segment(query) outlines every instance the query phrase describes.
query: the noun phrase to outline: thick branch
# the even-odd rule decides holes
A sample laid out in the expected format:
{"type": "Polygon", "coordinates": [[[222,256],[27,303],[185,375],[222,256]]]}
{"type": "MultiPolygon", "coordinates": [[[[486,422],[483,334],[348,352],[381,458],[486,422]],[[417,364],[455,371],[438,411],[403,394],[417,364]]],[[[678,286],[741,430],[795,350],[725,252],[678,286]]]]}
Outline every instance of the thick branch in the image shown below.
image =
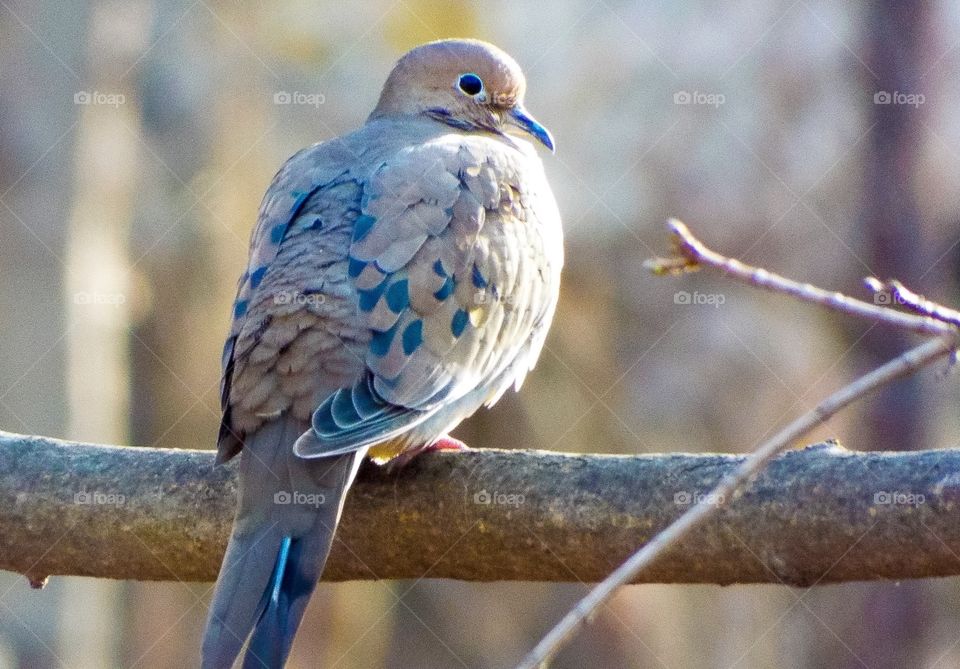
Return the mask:
{"type": "MultiPolygon", "coordinates": [[[[397,473],[369,465],[351,493],[325,577],[329,580],[438,577],[478,580],[598,581],[604,577],[741,463],[744,457],[719,455],[610,456],[488,450],[424,455],[397,473]]],[[[707,583],[780,582],[796,585],[882,578],[897,579],[960,574],[960,532],[955,506],[960,500],[960,451],[853,453],[837,447],[818,446],[782,455],[737,499],[639,575],[643,582],[707,583]]],[[[87,445],[0,432],[0,568],[23,573],[36,580],[53,573],[145,580],[214,580],[229,531],[236,493],[232,467],[213,469],[212,453],[87,445]]]]}
{"type": "Polygon", "coordinates": [[[838,311],[905,329],[942,336],[905,352],[837,391],[759,446],[743,463],[721,479],[705,499],[695,505],[646,544],[587,594],[537,645],[522,661],[517,669],[531,669],[544,666],[588,618],[622,586],[638,579],[643,571],[680,547],[696,530],[717,517],[729,499],[739,496],[745,483],[756,476],[778,454],[783,452],[816,426],[824,422],[836,412],[864,395],[913,372],[948,353],[955,358],[958,330],[948,317],[960,314],[923,299],[893,280],[886,286],[871,276],[865,283],[877,295],[888,289],[905,300],[911,309],[923,316],[906,314],[801,283],[723,255],[710,249],[693,235],[682,221],[671,219],[668,223],[678,256],[648,260],[645,264],[656,274],[680,273],[706,266],[721,270],[740,281],[775,292],[779,292],[838,311]]]}

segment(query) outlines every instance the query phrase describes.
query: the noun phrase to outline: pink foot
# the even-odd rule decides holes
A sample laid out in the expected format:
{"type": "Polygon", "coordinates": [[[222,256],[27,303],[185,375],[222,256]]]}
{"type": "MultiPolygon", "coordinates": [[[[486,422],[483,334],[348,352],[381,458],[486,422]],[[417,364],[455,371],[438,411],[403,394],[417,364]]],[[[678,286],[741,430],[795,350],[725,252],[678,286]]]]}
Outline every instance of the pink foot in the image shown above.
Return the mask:
{"type": "Polygon", "coordinates": [[[465,443],[461,441],[446,435],[432,444],[419,449],[405,452],[390,461],[389,467],[399,469],[405,467],[413,458],[422,453],[432,451],[456,451],[461,452],[471,450],[465,443]]]}
{"type": "Polygon", "coordinates": [[[445,435],[431,445],[428,446],[423,450],[428,451],[465,451],[471,449],[465,443],[448,435],[445,435]]]}

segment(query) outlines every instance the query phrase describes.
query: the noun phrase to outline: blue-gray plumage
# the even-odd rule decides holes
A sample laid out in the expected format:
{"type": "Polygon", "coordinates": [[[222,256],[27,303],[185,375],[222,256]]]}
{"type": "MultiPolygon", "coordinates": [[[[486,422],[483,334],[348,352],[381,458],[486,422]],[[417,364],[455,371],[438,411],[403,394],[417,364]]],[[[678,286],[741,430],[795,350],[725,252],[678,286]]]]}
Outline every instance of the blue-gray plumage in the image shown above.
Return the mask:
{"type": "Polygon", "coordinates": [[[348,489],[364,456],[381,462],[428,448],[481,406],[493,404],[511,384],[518,388],[538,357],[556,305],[562,261],[560,218],[529,136],[553,150],[553,137],[522,108],[525,81],[515,61],[494,46],[474,40],[445,40],[418,47],[397,62],[367,123],[356,132],[303,149],[282,166],[264,197],[246,271],[240,279],[231,330],[224,349],[219,462],[241,453],[238,513],[213,600],[203,646],[203,667],[229,668],[246,642],[245,667],[282,667],[309,598],[321,574],[348,489]]]}

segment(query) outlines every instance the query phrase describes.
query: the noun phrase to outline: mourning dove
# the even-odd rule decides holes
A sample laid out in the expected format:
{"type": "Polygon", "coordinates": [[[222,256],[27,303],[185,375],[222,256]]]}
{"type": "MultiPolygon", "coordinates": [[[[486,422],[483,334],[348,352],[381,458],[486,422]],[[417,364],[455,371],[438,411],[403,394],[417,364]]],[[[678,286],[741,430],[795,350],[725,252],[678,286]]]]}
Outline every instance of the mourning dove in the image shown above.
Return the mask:
{"type": "Polygon", "coordinates": [[[477,40],[443,40],[419,46],[402,57],[390,73],[375,109],[360,130],[299,151],[281,168],[266,193],[252,238],[249,264],[241,278],[223,358],[222,409],[218,463],[240,454],[240,499],[234,527],[218,579],[203,642],[203,668],[229,668],[248,640],[243,667],[283,667],[309,598],[323,570],[348,489],[365,455],[380,463],[428,449],[482,405],[492,406],[511,384],[518,389],[540,353],[557,301],[563,255],[560,216],[530,137],[553,151],[553,137],[522,106],[526,82],[517,62],[497,47],[477,40]]]}

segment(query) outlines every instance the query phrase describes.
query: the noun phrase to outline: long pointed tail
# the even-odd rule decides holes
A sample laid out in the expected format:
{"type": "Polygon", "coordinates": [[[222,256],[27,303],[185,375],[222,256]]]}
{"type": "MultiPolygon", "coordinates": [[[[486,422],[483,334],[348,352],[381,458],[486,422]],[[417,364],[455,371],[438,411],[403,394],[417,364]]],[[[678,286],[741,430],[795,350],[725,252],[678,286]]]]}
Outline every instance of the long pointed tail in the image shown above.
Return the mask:
{"type": "Polygon", "coordinates": [[[233,530],[218,579],[204,636],[202,654],[202,669],[230,669],[247,638],[251,638],[243,663],[244,669],[273,669],[283,667],[308,602],[323,569],[346,496],[364,452],[311,460],[300,459],[292,453],[292,444],[308,426],[295,421],[281,419],[268,424],[246,439],[241,457],[240,502],[233,530]]]}

